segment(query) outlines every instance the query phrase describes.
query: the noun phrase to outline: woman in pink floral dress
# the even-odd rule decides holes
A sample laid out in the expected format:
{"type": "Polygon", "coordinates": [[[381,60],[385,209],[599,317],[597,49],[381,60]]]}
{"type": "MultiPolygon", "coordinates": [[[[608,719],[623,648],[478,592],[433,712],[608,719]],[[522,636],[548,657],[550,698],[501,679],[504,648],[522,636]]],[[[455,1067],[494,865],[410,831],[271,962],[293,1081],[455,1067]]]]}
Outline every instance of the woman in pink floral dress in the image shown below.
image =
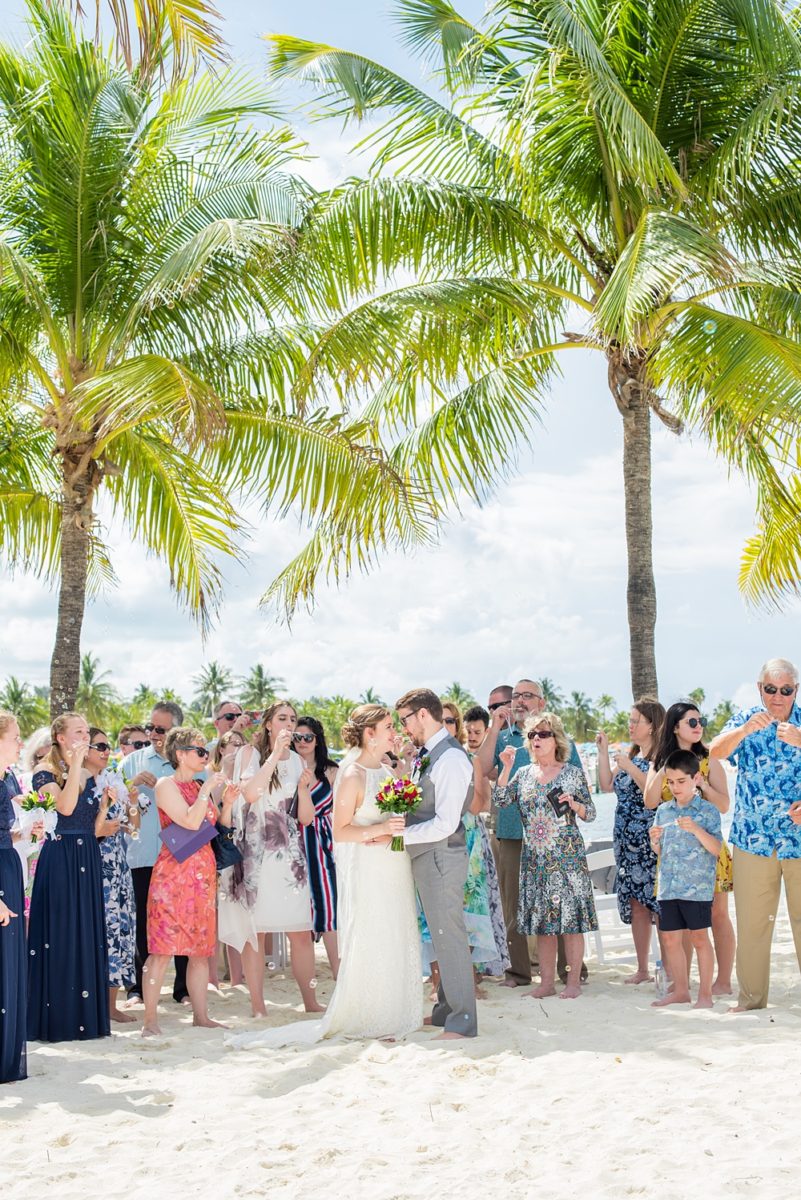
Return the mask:
{"type": "MultiPolygon", "coordinates": [[[[151,876],[147,907],[149,956],[144,968],[145,1014],[143,1036],[160,1035],[157,1014],[157,1006],[167,965],[174,955],[188,955],[187,986],[196,1026],[219,1027],[220,1023],[210,1019],[207,1006],[209,975],[209,958],[216,950],[216,863],[211,844],[205,844],[180,863],[163,843],[151,876]]],[[[155,796],[162,830],[173,823],[187,830],[198,830],[206,822],[215,825],[218,814],[211,797],[212,789],[227,782],[224,776],[215,774],[202,784],[194,777],[204,770],[208,755],[203,734],[198,730],[179,727],[170,731],[165,742],[165,754],[176,773],[157,782],[155,796]]]]}

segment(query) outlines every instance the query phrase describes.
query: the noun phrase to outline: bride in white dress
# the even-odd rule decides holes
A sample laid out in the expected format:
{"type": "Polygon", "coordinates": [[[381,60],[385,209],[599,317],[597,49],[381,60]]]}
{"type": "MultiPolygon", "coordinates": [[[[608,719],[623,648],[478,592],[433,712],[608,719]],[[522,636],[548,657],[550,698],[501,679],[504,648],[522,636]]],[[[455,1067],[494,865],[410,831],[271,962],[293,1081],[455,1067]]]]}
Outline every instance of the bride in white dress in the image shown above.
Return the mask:
{"type": "Polygon", "coordinates": [[[306,1043],[337,1035],[353,1037],[403,1037],[423,1025],[422,971],[414,886],[409,855],[390,851],[391,836],[403,830],[403,818],[386,818],[375,804],[375,796],[390,770],[381,761],[393,745],[395,734],[389,710],[377,705],[363,705],[354,710],[342,736],[351,749],[340,766],[334,788],[334,835],[338,898],[338,936],[342,960],[336,987],[323,1020],[227,1037],[225,1043],[237,1047],[306,1043]]]}

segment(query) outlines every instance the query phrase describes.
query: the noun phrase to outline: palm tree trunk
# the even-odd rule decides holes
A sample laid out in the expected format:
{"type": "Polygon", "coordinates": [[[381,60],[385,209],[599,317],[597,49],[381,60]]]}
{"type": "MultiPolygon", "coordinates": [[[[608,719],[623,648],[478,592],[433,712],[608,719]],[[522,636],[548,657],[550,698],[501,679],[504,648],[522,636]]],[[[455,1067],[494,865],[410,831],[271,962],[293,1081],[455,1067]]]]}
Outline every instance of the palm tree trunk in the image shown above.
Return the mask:
{"type": "Polygon", "coordinates": [[[652,552],[651,438],[650,408],[639,377],[643,365],[614,353],[609,356],[609,383],[623,422],[623,463],[628,576],[627,602],[630,648],[630,669],[633,698],[658,695],[655,649],[656,597],[652,552]]]}
{"type": "Polygon", "coordinates": [[[51,720],[61,713],[74,708],[79,681],[81,632],[84,617],[90,546],[90,533],[94,517],[93,504],[98,475],[98,466],[86,455],[84,446],[63,452],[63,492],[61,522],[60,578],[57,625],[50,672],[50,702],[51,720]]]}

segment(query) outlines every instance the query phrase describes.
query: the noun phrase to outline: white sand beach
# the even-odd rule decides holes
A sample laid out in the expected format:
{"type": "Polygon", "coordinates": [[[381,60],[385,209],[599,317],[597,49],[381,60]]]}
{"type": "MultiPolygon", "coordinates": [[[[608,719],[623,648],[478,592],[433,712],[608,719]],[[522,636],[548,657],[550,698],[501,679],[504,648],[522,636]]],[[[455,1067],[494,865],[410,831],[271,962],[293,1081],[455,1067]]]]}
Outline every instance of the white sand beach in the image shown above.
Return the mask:
{"type": "MultiPolygon", "coordinates": [[[[479,1010],[480,1038],[444,1045],[423,1031],[401,1044],[339,1042],[277,1051],[225,1049],[222,1031],[193,1030],[190,1014],[165,995],[162,1042],[143,1042],[137,1026],[117,1026],[110,1041],[30,1047],[28,1081],[0,1088],[4,1146],[0,1176],[3,1195],[28,1200],[171,1194],[195,1197],[346,1197],[391,1200],[463,1196],[548,1196],[578,1192],[588,1197],[774,1197],[791,1195],[798,1179],[801,1058],[801,985],[787,918],[782,911],[774,950],[771,1007],[760,1013],[729,1017],[721,1000],[712,1012],[652,1011],[653,988],[623,986],[624,969],[589,963],[592,978],[580,1002],[536,1001],[488,981],[479,1010]]],[[[269,981],[270,1025],[294,1019],[297,993],[290,976],[269,981]]],[[[253,1028],[244,992],[233,989],[225,1002],[212,1001],[212,1013],[238,1030],[253,1028]]],[[[330,979],[320,963],[320,995],[330,995],[330,979]]]]}

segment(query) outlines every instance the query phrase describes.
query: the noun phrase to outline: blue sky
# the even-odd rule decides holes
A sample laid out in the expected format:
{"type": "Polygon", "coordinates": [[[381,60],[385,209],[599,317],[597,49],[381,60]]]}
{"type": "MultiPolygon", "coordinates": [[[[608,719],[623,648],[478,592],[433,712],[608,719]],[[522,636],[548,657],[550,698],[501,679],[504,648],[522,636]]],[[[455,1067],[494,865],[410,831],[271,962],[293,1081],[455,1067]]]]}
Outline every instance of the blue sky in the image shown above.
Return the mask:
{"type": "MultiPolygon", "coordinates": [[[[258,524],[248,567],[228,569],[227,599],[220,623],[205,646],[170,594],[166,570],[146,557],[113,527],[108,531],[122,587],[89,607],[82,645],[100,656],[124,692],[142,681],[191,693],[189,678],[206,659],[217,658],[242,675],[257,660],[285,678],[293,695],[337,692],[355,697],[369,685],[390,699],[412,684],[426,682],[440,689],[457,678],[483,699],[491,685],[523,675],[546,674],[567,691],[610,692],[624,705],[629,699],[620,420],[606,387],[604,362],[587,354],[571,355],[564,377],[556,383],[533,453],[521,460],[519,473],[482,509],[473,508],[443,530],[439,547],[411,558],[388,557],[370,577],[357,577],[343,590],[322,589],[315,613],[298,617],[290,631],[259,610],[257,599],[302,541],[295,523],[258,524]]],[[[661,696],[667,702],[699,685],[713,701],[728,695],[749,703],[760,662],[773,654],[797,659],[798,605],[782,614],[757,614],[747,610],[736,588],[741,547],[753,529],[753,502],[746,485],[711,457],[701,443],[654,429],[654,551],[659,603],[657,646],[661,696]]],[[[375,4],[297,0],[258,4],[220,0],[234,54],[259,68],[265,60],[258,34],[269,31],[292,33],[353,49],[420,77],[397,42],[385,7],[375,4]]],[[[56,599],[34,579],[0,580],[0,679],[12,673],[39,683],[46,682],[56,599]]],[[[347,153],[352,137],[333,126],[316,124],[305,131],[319,160],[309,171],[316,184],[333,182],[354,167],[347,153]]],[[[13,0],[1,32],[20,34],[23,4],[13,0]]],[[[484,6],[474,0],[460,8],[475,20],[484,6]]]]}

